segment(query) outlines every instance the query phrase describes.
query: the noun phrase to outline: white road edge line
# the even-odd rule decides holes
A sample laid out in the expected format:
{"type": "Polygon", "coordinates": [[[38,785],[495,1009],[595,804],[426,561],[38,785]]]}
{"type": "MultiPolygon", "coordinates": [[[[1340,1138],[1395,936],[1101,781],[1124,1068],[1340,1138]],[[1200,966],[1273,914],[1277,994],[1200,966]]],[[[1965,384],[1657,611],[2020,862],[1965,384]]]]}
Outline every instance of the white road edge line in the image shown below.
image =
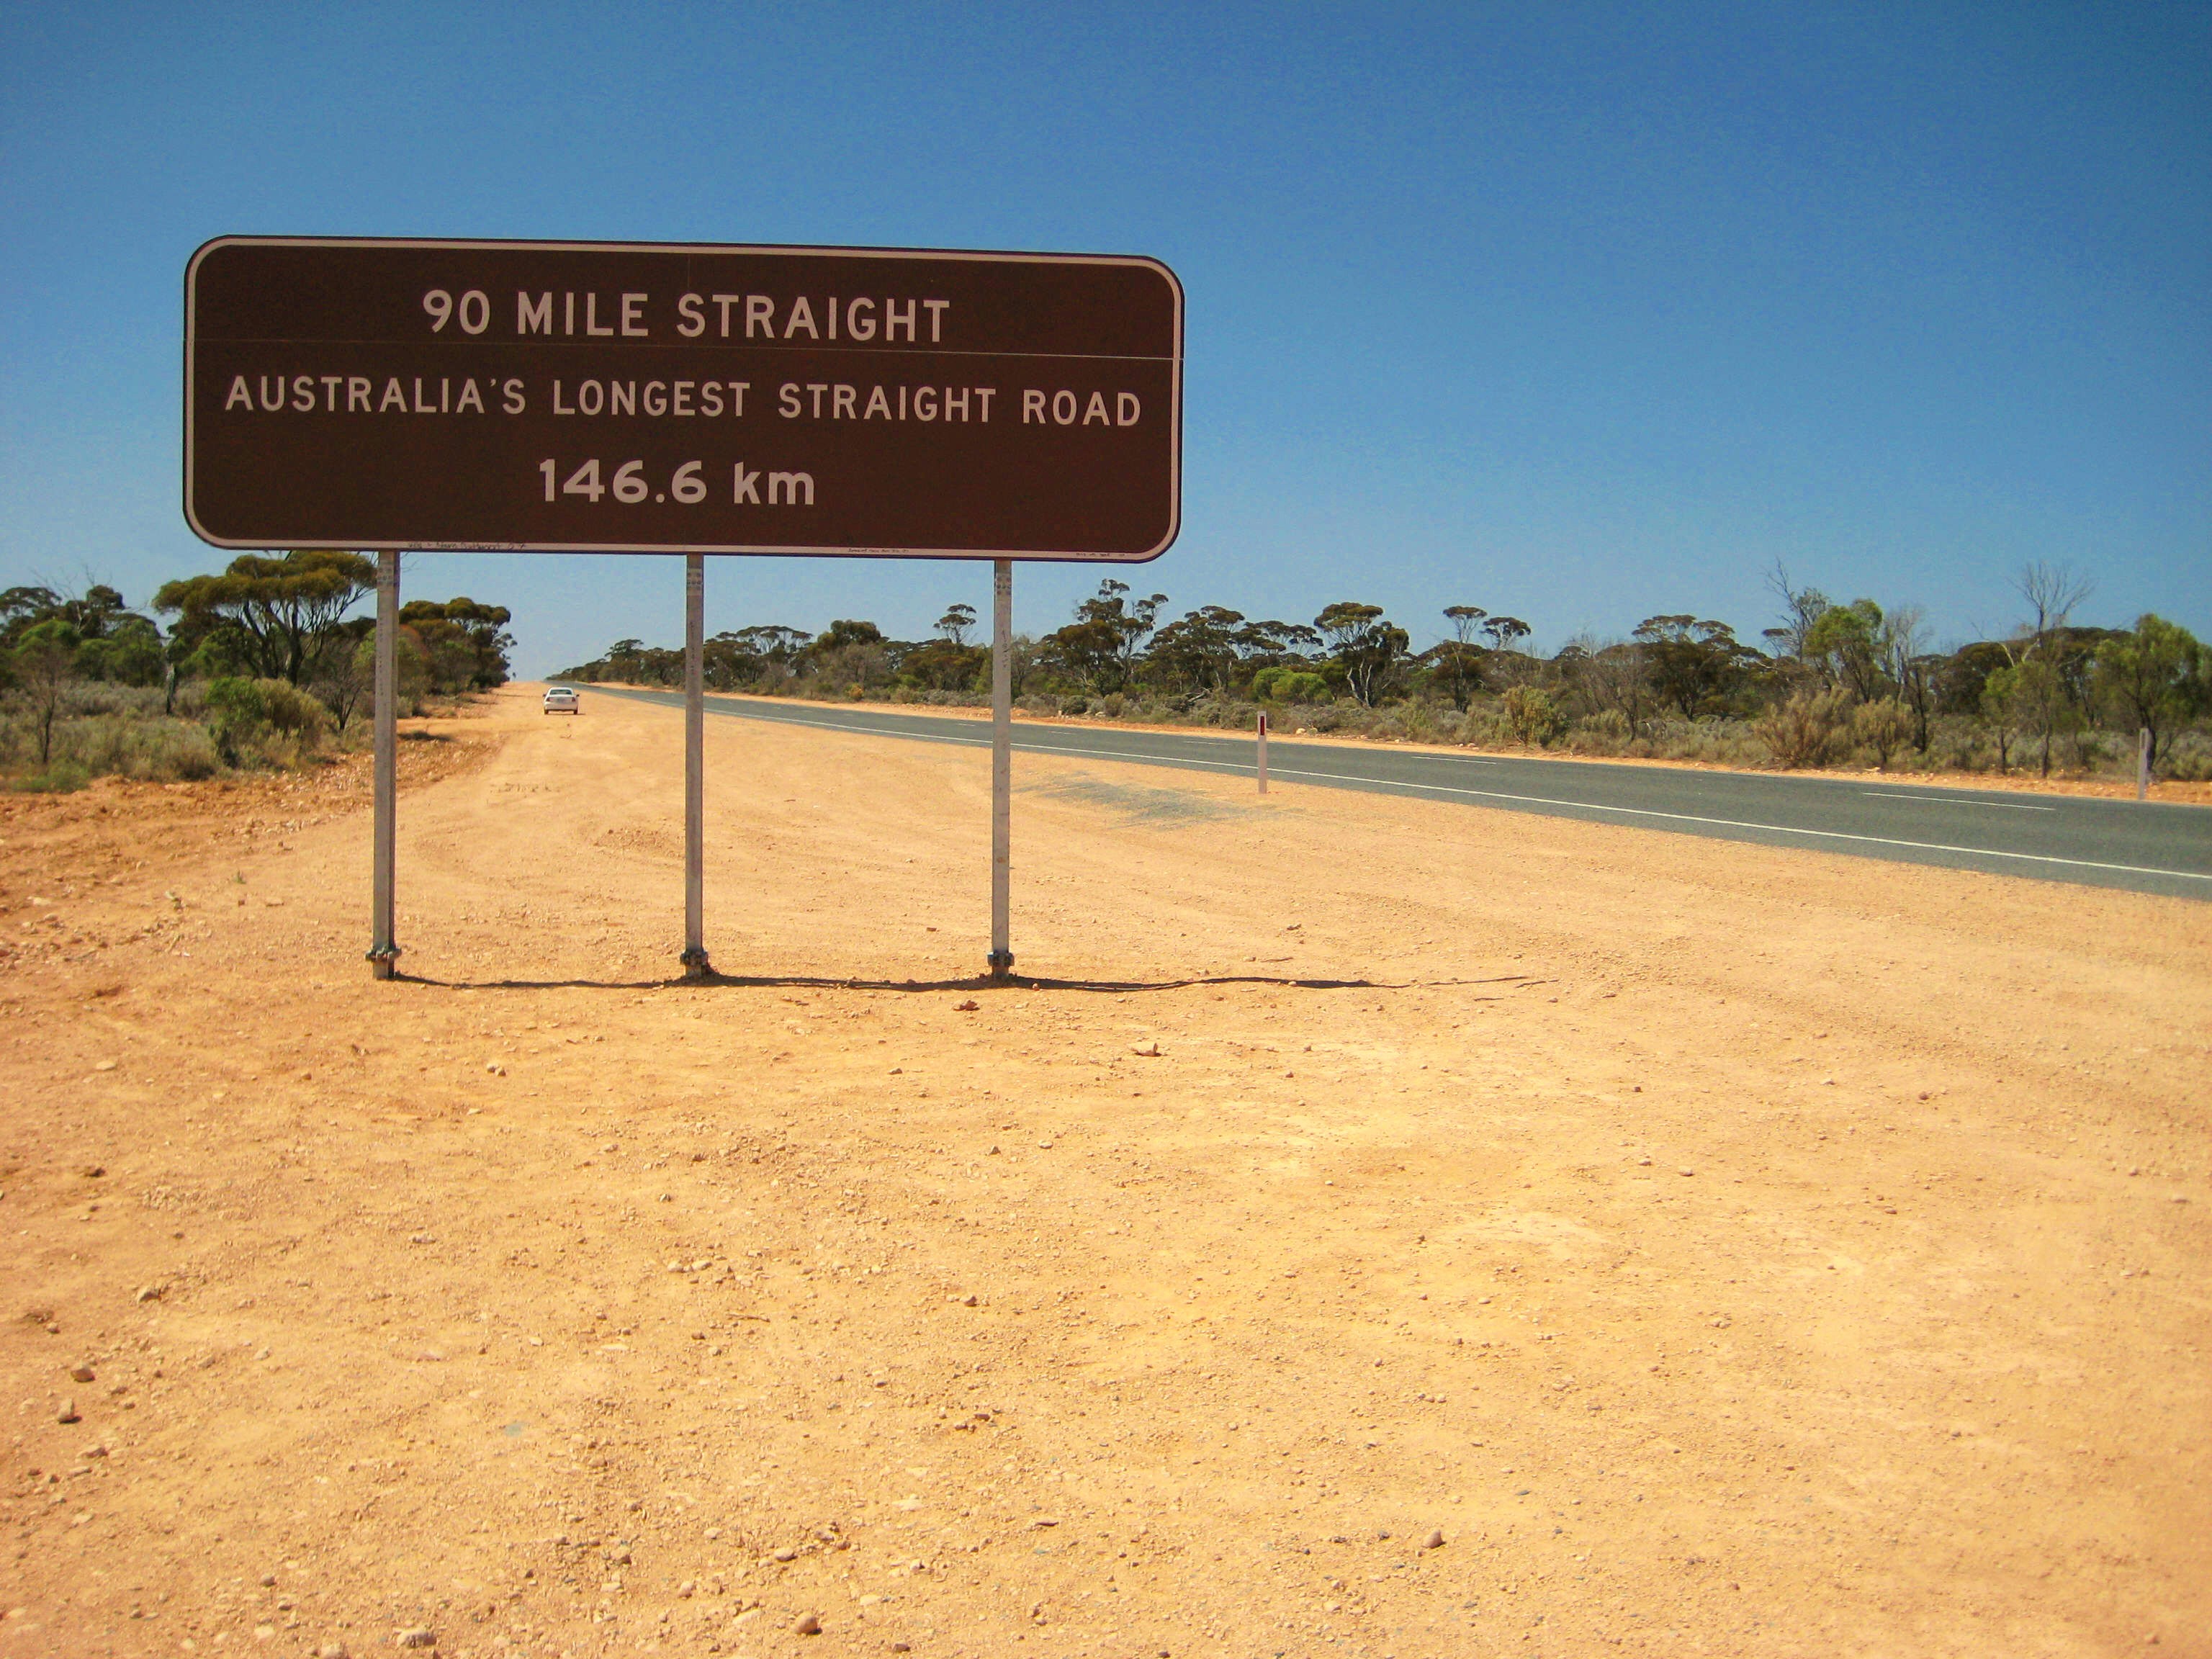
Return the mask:
{"type": "Polygon", "coordinates": [[[1994,858],[2211,882],[2212,874],[1954,845],[1736,820],[1437,785],[1400,784],[1389,781],[1332,775],[1292,772],[1283,769],[1279,775],[1302,776],[1544,805],[1589,811],[1624,814],[1638,817],[1923,850],[1942,851],[1966,856],[1994,858]]]}
{"type": "MultiPolygon", "coordinates": [[[[1473,797],[1773,833],[2082,868],[2212,882],[2212,874],[1863,835],[1475,789],[1435,784],[1407,783],[1392,780],[1271,768],[1274,775],[1473,797]]],[[[785,715],[783,722],[875,736],[913,737],[945,743],[988,747],[988,739],[934,735],[785,715]]],[[[1045,745],[1015,744],[1033,752],[1103,757],[1135,764],[1162,763],[1158,757],[1045,745]]],[[[1176,760],[1165,763],[1237,770],[1246,769],[1224,763],[1176,760]]]]}
{"type": "Polygon", "coordinates": [[[1870,798],[1896,799],[1950,806],[1979,807],[1995,810],[2012,810],[2051,812],[2058,810],[2047,805],[1980,801],[1899,793],[1860,790],[1861,795],[1870,798]]]}

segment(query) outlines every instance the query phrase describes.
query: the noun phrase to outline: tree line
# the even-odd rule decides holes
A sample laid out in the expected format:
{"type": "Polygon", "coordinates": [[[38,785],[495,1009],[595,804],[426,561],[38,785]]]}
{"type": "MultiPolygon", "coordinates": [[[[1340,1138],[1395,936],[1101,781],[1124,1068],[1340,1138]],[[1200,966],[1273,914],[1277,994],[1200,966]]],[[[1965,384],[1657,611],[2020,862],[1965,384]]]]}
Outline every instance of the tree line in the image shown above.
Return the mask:
{"type": "MultiPolygon", "coordinates": [[[[1307,728],[1631,755],[1678,755],[1800,769],[1830,764],[2088,770],[2134,759],[2136,734],[2146,731],[2160,775],[2212,775],[2212,656],[2186,629],[2149,613],[2125,629],[2075,623],[2093,586],[2068,567],[2034,563],[2017,574],[2020,623],[2000,637],[1936,646],[1920,606],[1832,599],[1776,566],[1768,576],[1778,617],[1751,641],[1728,623],[1686,612],[1648,616],[1623,638],[1577,637],[1547,657],[1528,650],[1529,623],[1466,602],[1441,608],[1443,638],[1417,653],[1408,629],[1371,603],[1338,601],[1305,623],[1258,618],[1210,604],[1168,620],[1169,599],[1109,577],[1052,634],[1015,640],[1015,696],[1027,706],[1069,713],[1240,724],[1255,706],[1279,708],[1307,728]]],[[[705,643],[703,678],[714,690],[963,702],[986,695],[990,662],[972,606],[952,605],[926,641],[895,641],[867,620],[837,620],[818,635],[779,624],[718,632],[705,643]]],[[[629,638],[558,678],[680,685],[683,653],[629,638]]]]}
{"type": "MultiPolygon", "coordinates": [[[[72,715],[188,717],[207,726],[216,760],[233,765],[270,755],[269,738],[295,756],[303,739],[330,730],[342,738],[374,690],[374,616],[354,613],[375,588],[374,562],[358,552],[309,550],[238,556],[220,573],[194,574],[163,583],[144,611],[130,606],[118,589],[95,582],[75,596],[40,584],[0,591],[0,690],[8,715],[0,731],[0,763],[29,758],[43,769],[55,763],[57,735],[72,715]]],[[[448,601],[413,599],[401,608],[397,641],[403,702],[502,685],[510,675],[510,611],[459,595],[448,601]]]]}

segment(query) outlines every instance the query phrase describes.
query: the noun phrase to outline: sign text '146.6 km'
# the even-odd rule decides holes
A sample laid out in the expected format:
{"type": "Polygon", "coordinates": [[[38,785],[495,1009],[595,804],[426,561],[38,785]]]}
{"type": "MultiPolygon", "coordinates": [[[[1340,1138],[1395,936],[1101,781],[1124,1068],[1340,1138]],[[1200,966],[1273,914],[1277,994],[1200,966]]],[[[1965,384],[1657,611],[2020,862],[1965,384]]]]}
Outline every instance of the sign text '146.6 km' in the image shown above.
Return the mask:
{"type": "MultiPolygon", "coordinates": [[[[645,461],[633,459],[611,470],[608,482],[602,483],[602,462],[586,459],[558,487],[559,495],[578,495],[596,503],[605,495],[619,503],[637,504],[650,499],[656,504],[669,501],[694,506],[707,501],[709,490],[698,460],[684,461],[668,478],[665,489],[657,489],[645,478],[645,461]]],[[[763,495],[763,472],[739,461],[733,464],[730,498],[732,505],[814,505],[814,483],[811,474],[796,471],[768,472],[765,499],[763,495]]],[[[540,462],[545,502],[555,503],[561,464],[551,458],[540,462]]]]}
{"type": "Polygon", "coordinates": [[[812,552],[1141,561],[1165,550],[1179,527],[1182,302],[1166,267],[1135,258],[676,246],[221,239],[196,253],[187,274],[186,514],[196,532],[222,546],[812,552]]]}

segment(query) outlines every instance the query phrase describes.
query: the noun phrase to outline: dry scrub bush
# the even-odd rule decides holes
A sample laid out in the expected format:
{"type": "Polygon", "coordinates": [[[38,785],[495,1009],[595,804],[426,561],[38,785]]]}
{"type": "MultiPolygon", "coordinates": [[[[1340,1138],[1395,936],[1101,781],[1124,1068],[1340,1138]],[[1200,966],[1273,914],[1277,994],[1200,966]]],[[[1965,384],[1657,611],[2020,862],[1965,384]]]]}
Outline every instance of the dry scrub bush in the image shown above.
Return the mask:
{"type": "Polygon", "coordinates": [[[2212,733],[2197,729],[2178,735],[2160,764],[2161,775],[2184,781],[2212,781],[2212,733]]]}
{"type": "Polygon", "coordinates": [[[73,688],[54,729],[52,762],[38,768],[35,737],[17,707],[0,710],[0,773],[8,775],[11,788],[70,790],[102,775],[161,781],[191,781],[213,775],[221,767],[207,731],[195,720],[164,715],[161,690],[93,683],[73,688]]]}
{"type": "Polygon", "coordinates": [[[1707,716],[1693,720],[1659,720],[1650,726],[1650,753],[1658,757],[1743,769],[1755,768],[1766,763],[1768,750],[1748,722],[1736,719],[1707,716]]]}
{"type": "Polygon", "coordinates": [[[1874,754],[1878,769],[1887,771],[1893,757],[1909,744],[1913,731],[1911,716],[1898,702],[1887,699],[1860,705],[1852,714],[1851,728],[1855,738],[1874,754]]]}
{"type": "Polygon", "coordinates": [[[1786,770],[1822,766],[1835,751],[1846,713],[1846,700],[1841,692],[1814,693],[1799,690],[1753,722],[1754,732],[1765,746],[1773,764],[1786,770]]]}

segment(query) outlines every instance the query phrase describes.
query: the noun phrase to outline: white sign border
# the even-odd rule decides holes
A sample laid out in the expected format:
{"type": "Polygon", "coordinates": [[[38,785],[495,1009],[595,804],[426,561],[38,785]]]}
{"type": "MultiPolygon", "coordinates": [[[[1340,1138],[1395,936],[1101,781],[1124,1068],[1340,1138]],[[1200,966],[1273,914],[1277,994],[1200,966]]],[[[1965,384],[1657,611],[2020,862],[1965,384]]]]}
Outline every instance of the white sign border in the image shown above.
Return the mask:
{"type": "Polygon", "coordinates": [[[975,262],[1138,267],[1155,271],[1167,281],[1174,298],[1174,354],[1171,366],[1173,428],[1170,461],[1170,519],[1164,539],[1142,555],[978,549],[957,550],[810,545],[466,541],[463,542],[287,539],[286,547],[306,549],[592,554],[702,554],[764,556],[1000,560],[1136,565],[1157,560],[1178,539],[1181,529],[1185,294],[1179,278],[1167,264],[1152,257],[904,247],[469,239],[222,235],[198,246],[186,266],[185,292],[183,514],[187,526],[204,543],[230,550],[270,547],[267,539],[240,540],[210,534],[198,520],[193,497],[196,283],[200,264],[214,252],[229,246],[494,250],[664,254],[802,255],[859,259],[927,258],[975,262]]]}

